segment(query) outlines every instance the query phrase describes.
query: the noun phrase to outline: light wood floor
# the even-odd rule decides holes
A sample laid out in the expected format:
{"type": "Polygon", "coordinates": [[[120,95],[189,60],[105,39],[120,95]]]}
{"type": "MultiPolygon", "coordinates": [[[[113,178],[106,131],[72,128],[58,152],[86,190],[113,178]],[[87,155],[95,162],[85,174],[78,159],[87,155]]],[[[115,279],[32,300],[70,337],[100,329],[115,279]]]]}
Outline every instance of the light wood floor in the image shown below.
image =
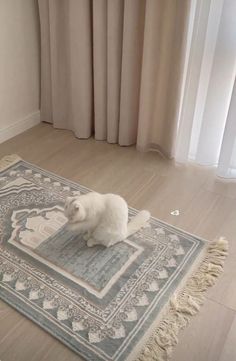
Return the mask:
{"type": "MultiPolygon", "coordinates": [[[[53,129],[50,125],[42,124],[0,145],[0,157],[15,152],[25,159],[42,167],[72,180],[77,181],[99,192],[114,192],[124,196],[130,205],[137,208],[145,208],[150,210],[153,216],[208,239],[223,235],[230,240],[230,254],[227,261],[224,274],[219,280],[216,286],[208,292],[205,304],[198,315],[192,319],[190,326],[182,332],[179,338],[179,343],[174,352],[172,361],[236,361],[236,202],[236,183],[224,183],[214,178],[211,170],[192,166],[186,167],[175,167],[173,163],[163,159],[156,153],[138,153],[134,147],[123,148],[118,146],[92,140],[79,140],[74,137],[71,132],[53,129]],[[176,208],[180,210],[180,216],[173,216],[169,213],[176,208]]],[[[40,328],[4,303],[0,301],[0,361],[78,361],[80,358],[40,328]]]]}

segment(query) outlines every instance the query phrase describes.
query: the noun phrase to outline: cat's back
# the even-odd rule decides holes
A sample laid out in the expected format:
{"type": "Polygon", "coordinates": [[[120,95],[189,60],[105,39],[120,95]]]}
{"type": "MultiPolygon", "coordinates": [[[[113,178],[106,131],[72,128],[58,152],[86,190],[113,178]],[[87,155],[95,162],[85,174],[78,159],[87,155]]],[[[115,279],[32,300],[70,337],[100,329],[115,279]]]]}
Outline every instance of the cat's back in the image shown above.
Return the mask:
{"type": "Polygon", "coordinates": [[[109,193],[102,196],[104,196],[104,200],[108,208],[114,209],[116,208],[121,209],[125,209],[127,208],[127,204],[125,200],[120,196],[116,194],[109,193]]]}
{"type": "Polygon", "coordinates": [[[120,196],[116,194],[111,193],[103,194],[95,192],[88,192],[88,193],[81,196],[79,196],[79,200],[85,205],[90,205],[101,204],[106,205],[107,208],[113,207],[111,208],[122,207],[127,207],[127,204],[125,200],[120,196]]]}
{"type": "Polygon", "coordinates": [[[88,193],[81,195],[78,198],[79,202],[88,210],[97,209],[97,210],[103,207],[103,206],[104,201],[102,195],[96,192],[88,192],[88,193]]]}
{"type": "Polygon", "coordinates": [[[117,232],[118,229],[119,234],[120,233],[124,231],[126,233],[126,229],[128,220],[128,207],[126,202],[123,198],[118,195],[109,193],[104,195],[105,206],[105,210],[103,214],[102,221],[102,225],[107,229],[117,232]]]}

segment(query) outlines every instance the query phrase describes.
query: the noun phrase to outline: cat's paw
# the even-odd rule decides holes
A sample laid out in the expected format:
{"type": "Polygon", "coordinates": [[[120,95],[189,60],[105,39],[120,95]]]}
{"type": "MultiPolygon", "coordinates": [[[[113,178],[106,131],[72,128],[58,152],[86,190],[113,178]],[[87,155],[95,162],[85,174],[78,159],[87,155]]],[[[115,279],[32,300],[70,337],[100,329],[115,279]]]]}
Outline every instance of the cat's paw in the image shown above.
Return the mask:
{"type": "Polygon", "coordinates": [[[90,234],[91,233],[87,232],[83,235],[84,240],[87,241],[90,239],[90,234]]]}
{"type": "Polygon", "coordinates": [[[96,244],[92,238],[90,238],[89,240],[88,238],[87,245],[88,247],[92,247],[96,244]]]}

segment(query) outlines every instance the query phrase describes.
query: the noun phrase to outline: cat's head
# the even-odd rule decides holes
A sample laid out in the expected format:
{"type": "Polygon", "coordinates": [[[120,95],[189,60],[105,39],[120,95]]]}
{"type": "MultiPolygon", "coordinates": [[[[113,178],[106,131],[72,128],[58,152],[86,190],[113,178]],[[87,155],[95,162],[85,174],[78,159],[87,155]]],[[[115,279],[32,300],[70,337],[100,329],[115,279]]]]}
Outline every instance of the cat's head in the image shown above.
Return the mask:
{"type": "Polygon", "coordinates": [[[86,217],[86,212],[84,207],[81,203],[79,199],[81,197],[68,197],[65,202],[64,211],[65,215],[68,219],[68,222],[71,223],[75,223],[83,221],[86,217]]]}

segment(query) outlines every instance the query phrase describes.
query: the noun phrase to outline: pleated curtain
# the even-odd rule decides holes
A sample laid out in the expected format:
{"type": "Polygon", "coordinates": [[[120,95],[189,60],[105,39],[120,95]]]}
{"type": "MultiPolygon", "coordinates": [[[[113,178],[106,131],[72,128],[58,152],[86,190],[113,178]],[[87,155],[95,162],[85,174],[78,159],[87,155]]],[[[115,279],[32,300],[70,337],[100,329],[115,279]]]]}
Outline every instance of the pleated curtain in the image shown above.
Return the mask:
{"type": "Polygon", "coordinates": [[[141,150],[156,149],[171,157],[174,151],[180,100],[186,39],[190,4],[190,0],[43,0],[39,0],[41,36],[41,120],[52,123],[56,128],[71,129],[79,139],[94,136],[96,140],[106,140],[111,143],[117,143],[123,146],[134,144],[141,150]]]}
{"type": "Polygon", "coordinates": [[[175,158],[178,162],[186,163],[190,160],[201,165],[214,166],[218,176],[225,178],[236,178],[236,57],[236,0],[198,0],[191,9],[190,14],[193,23],[191,41],[189,41],[189,58],[186,62],[186,79],[183,83],[183,99],[180,114],[180,118],[176,146],[175,158]]]}

